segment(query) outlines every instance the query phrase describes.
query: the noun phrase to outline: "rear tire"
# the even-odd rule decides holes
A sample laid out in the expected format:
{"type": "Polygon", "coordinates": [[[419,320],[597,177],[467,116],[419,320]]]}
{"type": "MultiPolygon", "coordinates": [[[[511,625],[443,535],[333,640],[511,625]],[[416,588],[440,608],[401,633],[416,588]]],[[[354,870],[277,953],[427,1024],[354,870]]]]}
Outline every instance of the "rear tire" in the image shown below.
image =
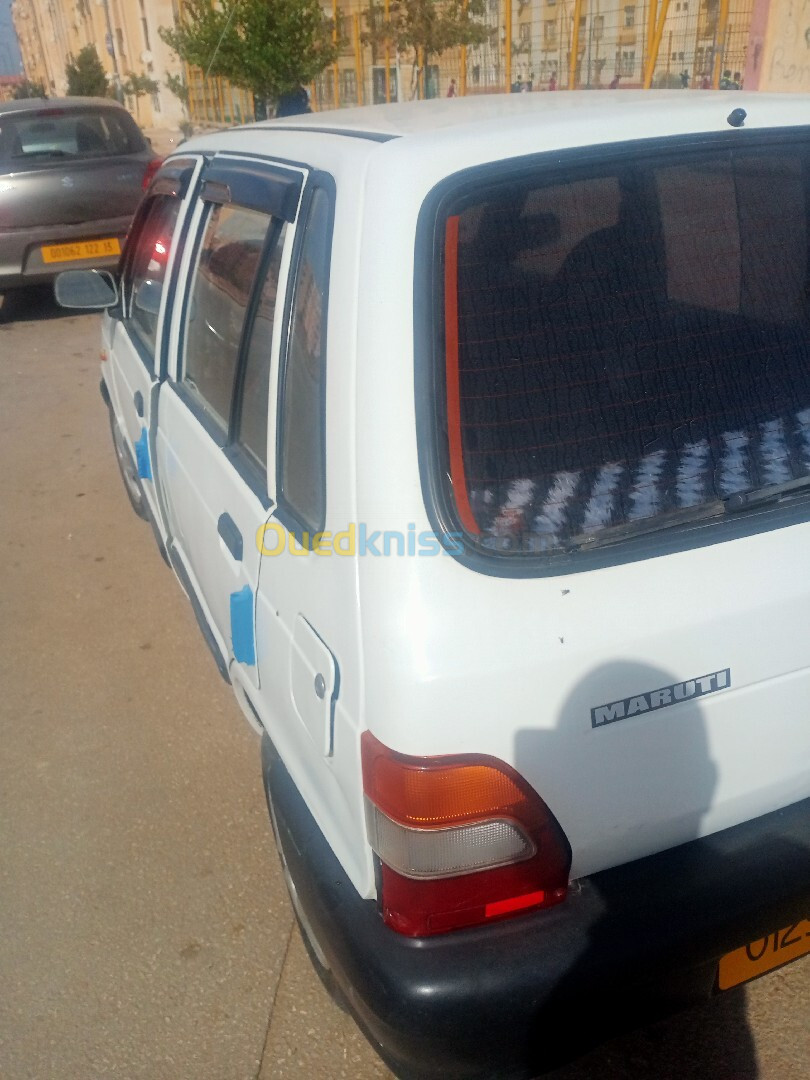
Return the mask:
{"type": "Polygon", "coordinates": [[[123,484],[133,510],[142,520],[148,520],[148,512],[136,465],[121,432],[113,411],[110,406],[109,411],[110,425],[117,461],[123,484]]]}

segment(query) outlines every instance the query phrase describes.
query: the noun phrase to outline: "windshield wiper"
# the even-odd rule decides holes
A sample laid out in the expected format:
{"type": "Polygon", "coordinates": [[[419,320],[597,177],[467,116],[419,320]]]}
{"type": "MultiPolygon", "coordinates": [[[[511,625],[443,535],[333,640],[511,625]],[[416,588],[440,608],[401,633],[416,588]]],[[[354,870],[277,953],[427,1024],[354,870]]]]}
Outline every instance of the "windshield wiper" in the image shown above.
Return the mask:
{"type": "Polygon", "coordinates": [[[571,538],[566,547],[567,551],[591,550],[622,542],[628,539],[655,534],[690,525],[708,523],[726,515],[733,515],[795,495],[810,494],[810,475],[780,484],[769,485],[690,507],[682,508],[641,519],[603,528],[592,534],[581,534],[571,538]]]}
{"type": "Polygon", "coordinates": [[[778,501],[787,496],[810,492],[810,475],[778,484],[768,485],[745,492],[732,494],[723,500],[724,510],[726,514],[738,513],[747,509],[772,502],[778,501]]]}
{"type": "Polygon", "coordinates": [[[603,528],[591,535],[582,534],[572,538],[566,550],[591,550],[622,542],[628,539],[662,532],[688,525],[703,523],[723,515],[724,507],[722,500],[713,500],[699,505],[678,509],[641,519],[603,528]]]}

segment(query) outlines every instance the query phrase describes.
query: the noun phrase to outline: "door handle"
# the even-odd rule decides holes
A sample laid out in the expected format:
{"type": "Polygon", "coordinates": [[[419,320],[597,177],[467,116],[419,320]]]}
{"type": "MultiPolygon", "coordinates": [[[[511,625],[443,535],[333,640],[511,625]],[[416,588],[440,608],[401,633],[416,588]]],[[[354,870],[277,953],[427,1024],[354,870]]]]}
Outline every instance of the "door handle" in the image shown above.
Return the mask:
{"type": "Polygon", "coordinates": [[[144,403],[142,394],[140,391],[136,391],[133,398],[136,411],[138,417],[143,418],[144,412],[144,403]]]}
{"type": "Polygon", "coordinates": [[[231,517],[228,513],[224,513],[219,516],[217,527],[218,532],[231,554],[235,561],[241,562],[243,555],[243,539],[240,531],[231,517]]]}

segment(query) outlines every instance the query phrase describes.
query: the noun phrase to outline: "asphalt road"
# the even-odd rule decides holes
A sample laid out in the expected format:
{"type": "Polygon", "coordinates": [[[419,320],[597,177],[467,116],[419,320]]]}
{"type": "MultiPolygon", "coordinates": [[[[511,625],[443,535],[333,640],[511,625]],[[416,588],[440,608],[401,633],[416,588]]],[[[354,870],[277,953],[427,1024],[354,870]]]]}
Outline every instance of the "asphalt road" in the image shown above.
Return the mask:
{"type": "MultiPolygon", "coordinates": [[[[0,604],[0,1080],[89,1080],[96,1077],[153,1080],[268,1080],[278,1078],[380,1078],[391,1076],[349,1018],[330,1002],[309,964],[294,924],[275,853],[261,786],[258,743],[211,661],[182,591],[158,555],[148,527],[133,516],[118,477],[98,385],[98,319],[57,312],[46,291],[6,299],[0,310],[0,501],[4,585],[0,604]]],[[[803,1080],[810,1072],[810,957],[706,1006],[614,1042],[554,1075],[554,1080],[652,1078],[803,1080]]],[[[586,1016],[570,1029],[573,1047],[586,1016]]]]}

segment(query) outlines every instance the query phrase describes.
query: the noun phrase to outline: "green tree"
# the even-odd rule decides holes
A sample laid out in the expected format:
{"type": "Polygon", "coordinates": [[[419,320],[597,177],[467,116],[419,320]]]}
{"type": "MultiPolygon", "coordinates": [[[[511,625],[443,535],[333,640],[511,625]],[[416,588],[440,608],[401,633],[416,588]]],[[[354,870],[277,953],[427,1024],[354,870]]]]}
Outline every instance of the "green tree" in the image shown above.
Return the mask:
{"type": "Polygon", "coordinates": [[[16,87],[13,94],[14,99],[18,100],[32,98],[46,98],[47,94],[43,83],[26,79],[16,87]]]}
{"type": "Polygon", "coordinates": [[[165,77],[165,85],[169,90],[181,103],[185,114],[187,115],[189,106],[190,96],[189,88],[185,81],[184,77],[180,74],[167,73],[165,77]]]}
{"type": "Polygon", "coordinates": [[[125,79],[122,84],[123,93],[127,96],[135,99],[136,116],[139,120],[139,99],[144,96],[156,93],[159,88],[159,83],[147,75],[138,74],[132,71],[127,71],[125,79]]]}
{"type": "Polygon", "coordinates": [[[108,96],[109,88],[105,71],[94,45],[88,44],[81,49],[75,59],[71,54],[66,61],[67,91],[69,96],[108,96]]]}
{"type": "Polygon", "coordinates": [[[337,49],[332,40],[332,29],[317,0],[224,0],[221,6],[213,7],[208,0],[186,0],[177,28],[159,28],[159,35],[186,63],[201,68],[204,73],[225,77],[234,85],[247,89],[262,99],[278,100],[281,95],[309,82],[336,58],[337,49]]]}
{"type": "Polygon", "coordinates": [[[394,48],[398,57],[409,56],[415,68],[424,69],[432,57],[439,55],[448,49],[463,45],[477,45],[488,41],[494,32],[494,28],[486,25],[481,21],[486,12],[485,0],[423,0],[390,0],[388,18],[381,3],[370,3],[364,14],[367,29],[363,35],[363,40],[377,48],[386,44],[394,48]]]}
{"type": "Polygon", "coordinates": [[[193,125],[190,119],[190,90],[182,74],[167,73],[164,80],[166,86],[173,95],[181,102],[183,110],[183,119],[178,127],[185,138],[189,138],[193,132],[193,125]]]}

